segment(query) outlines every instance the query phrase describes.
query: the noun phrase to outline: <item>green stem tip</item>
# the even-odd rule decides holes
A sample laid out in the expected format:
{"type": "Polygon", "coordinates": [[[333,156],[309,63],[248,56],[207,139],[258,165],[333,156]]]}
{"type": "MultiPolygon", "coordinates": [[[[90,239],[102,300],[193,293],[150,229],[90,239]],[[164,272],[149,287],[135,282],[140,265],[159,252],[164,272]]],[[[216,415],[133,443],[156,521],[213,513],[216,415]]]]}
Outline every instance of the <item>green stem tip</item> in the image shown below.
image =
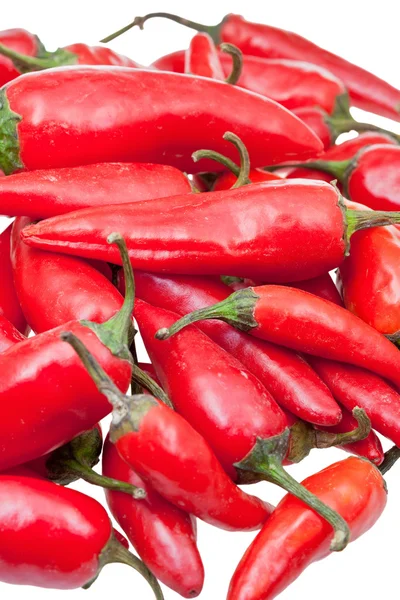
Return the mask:
{"type": "Polygon", "coordinates": [[[400,447],[394,446],[388,450],[385,454],[384,460],[378,468],[382,475],[383,476],[388,472],[397,461],[400,457],[400,447]]]}
{"type": "Polygon", "coordinates": [[[134,498],[138,500],[146,497],[146,493],[144,489],[140,488],[129,483],[105,476],[98,473],[91,468],[75,460],[71,459],[64,461],[63,466],[71,472],[74,473],[82,479],[91,484],[110,490],[126,493],[134,498]]]}
{"type": "Polygon", "coordinates": [[[232,60],[232,70],[228,77],[225,80],[225,82],[231,85],[235,85],[239,80],[242,73],[243,67],[243,55],[240,49],[236,46],[232,44],[228,43],[223,43],[219,46],[221,51],[230,55],[232,60]]]}

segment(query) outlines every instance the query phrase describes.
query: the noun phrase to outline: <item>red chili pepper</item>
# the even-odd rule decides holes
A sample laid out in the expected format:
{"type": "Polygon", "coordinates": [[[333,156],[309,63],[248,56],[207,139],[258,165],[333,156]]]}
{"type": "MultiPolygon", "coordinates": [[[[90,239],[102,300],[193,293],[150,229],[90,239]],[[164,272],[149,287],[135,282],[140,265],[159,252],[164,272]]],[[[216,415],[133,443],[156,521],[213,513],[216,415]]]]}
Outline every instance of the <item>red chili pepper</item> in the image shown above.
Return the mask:
{"type": "Polygon", "coordinates": [[[196,523],[194,518],[177,507],[171,504],[156,492],[138,475],[129,466],[119,455],[116,448],[107,437],[104,447],[102,462],[103,475],[124,481],[146,490],[146,498],[138,501],[123,493],[112,491],[106,491],[107,503],[114,517],[128,537],[134,548],[145,563],[160,581],[184,597],[189,598],[197,597],[202,590],[204,579],[204,570],[196,543],[196,523]]]}
{"type": "Polygon", "coordinates": [[[186,50],[179,50],[159,58],[151,64],[150,68],[154,68],[159,70],[178,73],[183,73],[185,70],[185,56],[186,50]]]}
{"type": "MultiPolygon", "coordinates": [[[[227,598],[231,600],[272,600],[297,578],[308,565],[327,556],[330,551],[331,530],[323,520],[296,498],[288,494],[279,504],[270,518],[246,552],[239,564],[232,578],[227,598]]],[[[369,462],[358,458],[353,457],[338,462],[306,479],[302,484],[339,513],[346,520],[351,530],[351,541],[355,540],[372,527],[384,510],[387,499],[386,485],[382,476],[377,468],[369,462]]]]}
{"type": "MultiPolygon", "coordinates": [[[[3,409],[0,432],[3,448],[0,458],[0,470],[28,461],[64,444],[80,433],[89,429],[110,411],[110,405],[98,392],[71,348],[61,342],[59,336],[65,325],[21,342],[0,355],[0,372],[7,375],[0,380],[0,399],[3,409]]],[[[118,386],[125,391],[129,385],[131,373],[130,356],[126,345],[133,303],[132,280],[129,281],[131,269],[127,256],[124,261],[128,281],[126,298],[122,310],[106,323],[100,325],[86,321],[70,321],[66,326],[87,344],[118,386]]],[[[115,234],[111,239],[121,247],[124,242],[115,234]]]]}
{"type": "Polygon", "coordinates": [[[218,52],[212,39],[207,33],[197,33],[192,39],[189,47],[187,51],[183,51],[183,69],[179,72],[207,77],[223,81],[225,77],[221,62],[219,57],[218,52]]]}
{"type": "Polygon", "coordinates": [[[291,348],[298,351],[354,365],[374,372],[400,386],[400,377],[399,373],[400,355],[399,350],[388,340],[360,319],[345,309],[330,302],[303,291],[282,286],[266,285],[267,286],[252,287],[235,292],[225,300],[211,307],[195,311],[184,317],[168,329],[162,329],[157,334],[158,339],[167,339],[187,325],[203,319],[222,319],[256,337],[291,348]]]}
{"type": "Polygon", "coordinates": [[[27,333],[28,331],[26,320],[19,303],[13,280],[13,271],[11,263],[10,254],[11,235],[12,223],[0,235],[0,316],[2,316],[12,323],[17,330],[23,333],[27,333]]]}
{"type": "Polygon", "coordinates": [[[220,24],[213,26],[207,26],[190,21],[171,14],[157,12],[142,17],[138,17],[128,26],[102,40],[109,41],[132,27],[138,26],[142,29],[144,24],[149,18],[160,17],[167,18],[199,31],[205,31],[214,39],[215,43],[225,42],[232,43],[239,47],[244,54],[269,58],[285,58],[309,62],[327,69],[342,81],[348,90],[353,104],[359,107],[393,119],[399,120],[400,91],[378,77],[338,56],[326,50],[297,34],[268,25],[250,22],[238,15],[230,14],[225,17],[220,24]]]}
{"type": "Polygon", "coordinates": [[[273,101],[215,80],[151,70],[125,69],[121,67],[70,67],[49,72],[32,73],[7,84],[2,90],[0,117],[2,122],[0,133],[4,140],[0,154],[0,168],[8,175],[19,169],[43,169],[74,166],[99,162],[150,162],[170,164],[188,172],[198,172],[191,159],[192,152],[210,142],[224,152],[226,148],[221,136],[229,129],[241,136],[249,151],[253,166],[257,167],[285,160],[290,156],[306,157],[318,154],[322,147],[321,142],[297,117],[273,101]],[[214,124],[210,138],[210,120],[214,124]],[[241,111],[232,110],[236,106],[241,106],[241,111]]]}
{"type": "Polygon", "coordinates": [[[301,107],[293,110],[292,112],[306,124],[318,137],[321,141],[325,150],[329,149],[335,141],[332,138],[332,133],[329,126],[325,120],[326,114],[321,108],[315,107],[301,107]]]}
{"type": "Polygon", "coordinates": [[[157,581],[145,564],[125,549],[115,538],[110,520],[104,508],[95,500],[77,491],[60,486],[29,474],[28,469],[19,468],[0,475],[0,503],[4,508],[0,520],[0,580],[7,583],[57,589],[72,589],[90,585],[97,577],[103,567],[109,563],[120,562],[130,565],[148,581],[157,599],[162,600],[163,596],[157,581]]]}
{"type": "MultiPolygon", "coordinates": [[[[326,300],[328,300],[339,306],[343,306],[343,302],[334,282],[328,273],[327,273],[316,278],[294,283],[292,287],[308,292],[326,300]]],[[[288,284],[289,288],[292,284],[288,284]]]]}
{"type": "MultiPolygon", "coordinates": [[[[38,37],[23,29],[8,29],[0,32],[0,44],[4,45],[13,50],[26,55],[32,56],[36,55],[39,46],[38,37]]],[[[3,55],[0,55],[0,86],[2,86],[9,81],[19,76],[19,72],[15,67],[12,61],[3,55]]]]}
{"type": "MultiPolygon", "coordinates": [[[[236,182],[237,178],[235,174],[231,172],[225,172],[218,177],[212,187],[212,191],[219,191],[224,190],[231,189],[236,182]]],[[[278,174],[272,173],[259,169],[251,169],[249,173],[249,177],[252,183],[258,183],[268,181],[276,180],[280,180],[281,178],[278,174]]]]}
{"type": "Polygon", "coordinates": [[[11,322],[7,320],[4,316],[0,315],[0,354],[15,344],[25,340],[26,338],[15,328],[11,322]]]}
{"type": "Polygon", "coordinates": [[[159,165],[135,163],[101,163],[68,168],[40,170],[15,174],[1,179],[0,190],[0,213],[16,216],[26,216],[27,214],[34,219],[46,218],[91,206],[104,206],[183,194],[191,192],[190,184],[186,176],[178,170],[167,165],[159,165]]]}
{"type": "Polygon", "coordinates": [[[315,277],[341,264],[347,251],[350,236],[357,230],[382,224],[398,223],[400,213],[360,212],[344,209],[341,204],[341,196],[335,188],[323,182],[296,180],[281,180],[249,185],[236,189],[197,195],[184,195],[138,203],[107,207],[92,208],[56,217],[25,228],[21,233],[23,240],[34,247],[108,261],[116,264],[121,261],[116,251],[104,242],[106,232],[121,231],[126,240],[132,264],[136,269],[159,272],[218,275],[222,274],[253,278],[264,277],[273,282],[285,282],[315,277]]]}
{"type": "Polygon", "coordinates": [[[232,482],[222,468],[216,457],[202,436],[182,417],[168,407],[149,395],[123,396],[77,337],[69,332],[65,332],[61,337],[73,346],[101,392],[105,394],[115,409],[110,432],[110,439],[115,445],[120,455],[137,474],[151,484],[153,488],[165,498],[180,508],[216,526],[229,530],[253,530],[260,527],[272,510],[271,505],[245,493],[232,482]]]}
{"type": "MultiPolygon", "coordinates": [[[[303,419],[315,424],[326,425],[333,425],[339,421],[341,416],[340,410],[327,389],[306,362],[298,355],[289,349],[252,338],[225,323],[216,321],[201,321],[197,324],[203,332],[242,363],[252,373],[258,378],[279,404],[303,419]]],[[[169,277],[161,275],[149,274],[137,271],[135,279],[137,297],[147,302],[165,309],[183,314],[212,305],[227,298],[230,293],[229,289],[221,283],[210,279],[180,276],[169,277]]],[[[164,353],[163,345],[158,343],[157,347],[164,353]]],[[[254,398],[248,397],[247,401],[252,402],[254,398]]],[[[149,337],[149,343],[154,344],[149,337]]]]}

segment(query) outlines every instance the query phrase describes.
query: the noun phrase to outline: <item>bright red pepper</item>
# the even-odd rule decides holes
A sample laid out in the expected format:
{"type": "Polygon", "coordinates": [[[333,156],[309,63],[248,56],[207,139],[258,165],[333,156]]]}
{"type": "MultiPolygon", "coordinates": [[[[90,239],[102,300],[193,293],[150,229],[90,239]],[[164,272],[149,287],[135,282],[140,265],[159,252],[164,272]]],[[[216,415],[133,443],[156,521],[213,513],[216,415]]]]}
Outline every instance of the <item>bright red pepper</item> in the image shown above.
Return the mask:
{"type": "Polygon", "coordinates": [[[180,73],[183,73],[185,69],[185,50],[179,50],[159,58],[151,64],[150,68],[153,68],[164,71],[180,73]]]}
{"type": "MultiPolygon", "coordinates": [[[[258,378],[279,404],[301,418],[315,424],[326,425],[333,425],[340,420],[340,410],[327,389],[309,366],[300,356],[288,349],[263,341],[254,339],[225,323],[216,321],[200,321],[197,326],[212,339],[241,362],[252,373],[258,378]]],[[[144,273],[137,270],[135,278],[137,296],[145,301],[182,315],[214,304],[225,299],[230,293],[229,289],[220,282],[204,278],[198,278],[187,276],[167,276],[144,273]]],[[[162,343],[157,345],[163,353],[162,343]]]]}
{"type": "MultiPolygon", "coordinates": [[[[72,350],[60,340],[60,333],[66,325],[33,337],[12,347],[0,355],[0,372],[7,375],[0,380],[0,401],[3,407],[3,416],[0,426],[1,451],[0,456],[0,470],[31,460],[64,444],[80,433],[92,427],[111,410],[110,404],[97,392],[96,388],[72,350]]],[[[66,326],[87,344],[118,386],[125,391],[130,383],[131,369],[130,355],[126,347],[133,303],[132,286],[129,285],[123,308],[120,312],[107,322],[100,325],[86,321],[70,321],[66,326]]],[[[129,282],[130,260],[124,259],[125,268],[129,282]]],[[[114,235],[113,239],[121,246],[121,241],[114,235]]]]}
{"type": "Polygon", "coordinates": [[[24,216],[28,215],[34,219],[42,219],[92,206],[104,206],[150,199],[188,193],[191,191],[190,184],[186,176],[178,170],[167,165],[160,165],[136,163],[101,163],[68,168],[42,170],[18,173],[1,179],[0,190],[0,214],[9,214],[15,216],[24,216]]]}
{"type": "MultiPolygon", "coordinates": [[[[230,172],[226,172],[219,175],[212,187],[212,191],[218,191],[230,189],[236,183],[237,179],[236,175],[230,172]]],[[[277,174],[266,171],[259,169],[250,169],[249,177],[252,183],[258,183],[267,181],[278,180],[282,178],[277,174]]]]}
{"type": "Polygon", "coordinates": [[[107,437],[104,447],[102,461],[102,469],[103,475],[127,482],[146,490],[146,497],[141,500],[136,500],[120,492],[106,491],[107,503],[114,517],[128,537],[134,548],[145,563],[160,581],[186,598],[193,598],[199,595],[203,586],[204,570],[196,543],[196,523],[193,517],[171,504],[151,488],[151,486],[135,473],[119,455],[116,448],[107,437]]]}
{"type": "Polygon", "coordinates": [[[11,322],[7,320],[4,316],[0,315],[0,353],[3,352],[12,346],[26,339],[14,326],[11,322]]]}
{"type": "Polygon", "coordinates": [[[0,503],[3,509],[0,520],[0,580],[7,583],[57,589],[73,589],[88,585],[96,578],[104,565],[114,562],[124,562],[139,571],[149,583],[158,599],[162,600],[163,596],[156,579],[142,562],[126,550],[115,538],[110,520],[104,508],[95,500],[77,491],[60,486],[30,474],[28,469],[19,468],[0,475],[0,503]]]}
{"type": "Polygon", "coordinates": [[[4,317],[13,324],[16,329],[22,333],[27,333],[27,323],[19,303],[13,280],[13,272],[10,255],[11,237],[12,223],[0,235],[0,316],[4,317]]]}
{"type": "MultiPolygon", "coordinates": [[[[227,598],[231,600],[272,600],[297,578],[308,565],[327,556],[330,551],[331,530],[323,520],[296,498],[288,494],[282,500],[270,518],[244,555],[233,576],[227,598]]],[[[302,484],[309,490],[342,515],[351,528],[351,541],[355,540],[372,527],[384,510],[387,500],[386,484],[378,469],[369,462],[358,458],[353,457],[338,462],[306,479],[302,484]]]]}
{"type": "Polygon", "coordinates": [[[293,113],[298,117],[316,134],[323,144],[325,150],[329,149],[334,142],[330,128],[326,121],[326,113],[321,108],[315,107],[300,107],[302,108],[293,109],[293,113]]]}
{"type": "Polygon", "coordinates": [[[86,320],[97,323],[102,323],[114,316],[122,306],[123,298],[116,288],[96,269],[83,260],[65,255],[44,252],[30,247],[20,241],[20,231],[32,221],[26,217],[20,217],[14,222],[12,236],[12,258],[15,286],[20,304],[32,329],[37,333],[47,331],[72,320],[86,320]]]}
{"type": "Polygon", "coordinates": [[[117,251],[105,243],[106,232],[120,231],[126,240],[132,264],[136,269],[159,272],[217,275],[221,274],[254,278],[264,277],[272,282],[285,282],[315,277],[341,264],[347,251],[350,237],[355,230],[378,225],[398,222],[400,213],[359,212],[343,208],[339,192],[332,186],[324,182],[296,180],[281,180],[249,185],[235,189],[198,195],[185,195],[131,204],[87,209],[53,218],[25,228],[21,233],[23,240],[34,247],[108,261],[116,264],[120,262],[117,251]]]}
{"type": "MultiPolygon", "coordinates": [[[[8,29],[0,32],[0,43],[17,52],[30,56],[35,56],[38,50],[38,37],[23,29],[8,29]]],[[[12,60],[0,54],[0,86],[2,86],[9,81],[19,76],[19,72],[15,67],[12,60]]]]}
{"type": "Polygon", "coordinates": [[[122,395],[81,341],[69,332],[65,332],[62,338],[73,346],[98,387],[107,397],[115,409],[110,431],[110,441],[115,444],[120,455],[136,473],[151,484],[154,489],[173,504],[186,511],[218,527],[229,530],[253,530],[259,528],[272,511],[272,506],[244,492],[234,484],[225,472],[210,447],[201,435],[184,419],[173,410],[151,396],[143,394],[127,397],[122,395]]]}
{"type": "MultiPolygon", "coordinates": [[[[343,302],[336,286],[329,274],[329,272],[316,278],[294,283],[292,287],[311,293],[340,306],[343,306],[343,302]]],[[[289,288],[292,284],[288,284],[289,288]]]]}
{"type": "MultiPolygon", "coordinates": [[[[344,83],[350,94],[352,104],[359,107],[393,119],[399,120],[400,91],[378,77],[338,56],[320,47],[296,33],[290,32],[269,25],[247,22],[242,16],[230,14],[225,17],[220,24],[213,26],[206,26],[166,13],[152,13],[143,17],[137,17],[129,27],[138,26],[142,27],[149,18],[160,17],[168,18],[199,31],[205,31],[213,37],[215,43],[226,42],[234,44],[241,49],[244,54],[269,58],[285,58],[309,62],[327,69],[344,83]]],[[[116,37],[129,28],[128,26],[101,41],[107,41],[116,37]]]]}
{"type": "Polygon", "coordinates": [[[318,154],[322,148],[321,142],[297,117],[271,100],[215,80],[152,70],[127,69],[120,67],[70,67],[49,72],[45,71],[28,74],[4,86],[2,90],[0,117],[2,122],[0,133],[3,139],[0,149],[0,168],[8,175],[19,169],[43,169],[74,166],[99,162],[153,162],[173,165],[188,173],[200,170],[191,159],[192,152],[211,143],[214,148],[233,155],[233,150],[220,138],[229,129],[241,137],[248,148],[253,166],[257,167],[282,161],[292,156],[307,157],[318,154]],[[231,109],[235,106],[241,106],[240,112],[231,109]]]}
{"type": "MultiPolygon", "coordinates": [[[[198,33],[192,38],[188,50],[183,52],[183,68],[180,72],[202,76],[223,81],[225,77],[221,62],[219,57],[218,52],[212,39],[207,33],[198,33]]],[[[231,67],[232,62],[230,58],[228,58],[231,67]]]]}
{"type": "Polygon", "coordinates": [[[277,285],[266,286],[252,287],[235,292],[225,300],[213,306],[190,313],[168,329],[160,330],[157,335],[158,339],[167,339],[184,327],[199,320],[219,318],[259,338],[288,347],[301,352],[354,365],[374,372],[400,386],[399,366],[400,362],[400,352],[392,343],[363,321],[345,309],[330,302],[304,291],[277,285]]]}

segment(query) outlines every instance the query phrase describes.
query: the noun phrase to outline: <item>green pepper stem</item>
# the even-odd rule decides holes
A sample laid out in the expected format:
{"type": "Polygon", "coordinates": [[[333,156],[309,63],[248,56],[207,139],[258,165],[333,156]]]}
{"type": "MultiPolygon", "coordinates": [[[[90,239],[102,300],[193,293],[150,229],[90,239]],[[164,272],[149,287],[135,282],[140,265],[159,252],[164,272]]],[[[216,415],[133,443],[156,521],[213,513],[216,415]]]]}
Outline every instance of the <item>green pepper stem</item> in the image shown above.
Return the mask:
{"type": "Polygon", "coordinates": [[[0,43],[0,54],[12,60],[13,63],[17,70],[23,73],[44,70],[50,68],[67,65],[76,64],[77,58],[75,54],[61,48],[58,49],[54,52],[50,52],[44,51],[42,57],[35,57],[22,54],[0,43]]]}
{"type": "Polygon", "coordinates": [[[170,13],[160,12],[154,12],[142,17],[137,17],[129,24],[112,34],[107,36],[100,41],[103,43],[107,43],[118,37],[124,33],[135,27],[139,27],[142,30],[146,21],[155,18],[164,18],[200,32],[205,32],[209,34],[217,45],[220,43],[220,31],[226,17],[219,24],[212,26],[206,26],[170,13]]]}
{"type": "Polygon", "coordinates": [[[137,487],[126,482],[117,480],[113,478],[107,477],[99,474],[91,468],[77,461],[77,460],[70,459],[63,462],[62,464],[68,471],[72,472],[82,479],[91,484],[110,490],[127,493],[136,499],[143,499],[146,495],[145,490],[137,487]]]}
{"type": "Polygon", "coordinates": [[[348,543],[350,538],[350,531],[347,523],[338,513],[325,504],[284,470],[282,462],[288,451],[290,435],[290,430],[286,429],[283,434],[264,440],[259,437],[251,452],[240,462],[235,464],[236,468],[252,472],[260,473],[264,480],[274,483],[302,501],[330,524],[335,532],[331,545],[331,551],[342,551],[348,543]]]}
{"type": "Polygon", "coordinates": [[[400,447],[394,446],[386,452],[384,456],[385,456],[384,460],[378,468],[383,476],[388,472],[397,461],[400,457],[400,447]]]}
{"type": "Polygon", "coordinates": [[[359,122],[354,119],[350,115],[345,118],[326,117],[326,121],[332,133],[333,141],[335,141],[342,133],[346,133],[350,131],[355,131],[359,133],[364,132],[371,131],[388,135],[399,143],[400,139],[399,135],[391,131],[372,124],[371,123],[359,122]]]}
{"type": "Polygon", "coordinates": [[[354,443],[358,442],[367,438],[371,431],[371,423],[369,418],[364,410],[358,407],[355,407],[352,412],[353,416],[357,421],[357,427],[353,430],[341,433],[334,433],[317,429],[315,429],[315,448],[322,449],[354,443]]]}
{"type": "Polygon", "coordinates": [[[400,344],[400,329],[392,334],[385,334],[385,337],[390,341],[397,346],[399,346],[400,344]]]}
{"type": "Polygon", "coordinates": [[[365,229],[383,226],[395,225],[400,223],[400,211],[375,211],[371,210],[367,211],[345,209],[346,232],[345,237],[347,242],[349,242],[352,235],[356,232],[365,229]]]}
{"type": "Polygon", "coordinates": [[[146,373],[142,370],[136,365],[133,365],[132,370],[132,379],[142,387],[146,389],[156,398],[157,398],[172,409],[174,408],[172,402],[162,388],[146,373]]]}
{"type": "Polygon", "coordinates": [[[232,60],[232,70],[229,76],[225,80],[225,82],[231,85],[235,85],[239,80],[242,73],[243,67],[243,55],[240,49],[234,45],[230,43],[223,43],[219,46],[221,51],[230,55],[232,60]]]}
{"type": "Polygon", "coordinates": [[[335,161],[313,160],[303,162],[298,162],[282,163],[279,165],[273,165],[265,167],[263,169],[271,172],[283,168],[298,168],[316,170],[327,173],[331,175],[342,183],[345,183],[347,173],[352,165],[352,160],[335,161]]]}

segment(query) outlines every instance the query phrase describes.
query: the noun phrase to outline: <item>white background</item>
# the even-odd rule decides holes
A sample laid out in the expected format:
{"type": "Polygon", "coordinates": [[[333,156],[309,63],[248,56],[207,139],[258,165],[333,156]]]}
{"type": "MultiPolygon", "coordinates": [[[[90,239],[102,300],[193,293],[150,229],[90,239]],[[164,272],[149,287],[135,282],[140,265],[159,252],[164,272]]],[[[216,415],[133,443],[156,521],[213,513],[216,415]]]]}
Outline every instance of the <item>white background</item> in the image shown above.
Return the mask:
{"type": "MultiPolygon", "coordinates": [[[[113,0],[109,2],[94,0],[70,0],[60,3],[53,0],[20,0],[13,2],[2,0],[1,28],[23,27],[39,35],[48,50],[79,41],[94,44],[101,38],[133,20],[134,16],[160,10],[174,12],[191,19],[210,24],[218,23],[227,12],[243,14],[247,19],[267,23],[297,32],[375,73],[400,88],[398,19],[395,10],[397,3],[393,0],[382,0],[378,3],[337,0],[331,4],[315,0],[272,2],[231,0],[187,2],[172,0],[168,2],[113,0]]],[[[345,550],[311,567],[281,596],[282,600],[317,599],[331,600],[363,597],[368,600],[378,597],[387,599],[398,598],[398,538],[400,534],[400,464],[388,474],[389,499],[386,511],[374,529],[345,550]]],[[[152,592],[136,573],[123,565],[107,566],[97,582],[87,591],[79,590],[67,592],[10,586],[0,583],[0,597],[9,600],[59,600],[63,599],[121,597],[142,600],[152,599],[152,592]]],[[[225,597],[231,575],[254,534],[226,533],[199,522],[199,546],[206,568],[206,580],[202,598],[206,600],[221,600],[225,597]]],[[[129,32],[111,44],[114,49],[145,65],[164,54],[187,46],[193,32],[170,22],[155,20],[146,23],[144,32],[137,30],[129,32]]],[[[303,464],[291,468],[291,474],[300,479],[346,456],[338,450],[327,450],[313,453],[303,464]]],[[[281,491],[269,484],[261,483],[250,490],[271,502],[278,502],[282,495],[281,491]]],[[[354,110],[354,116],[387,126],[400,133],[400,125],[354,110]]],[[[76,488],[89,493],[104,503],[103,492],[80,482],[76,488]]],[[[166,600],[176,600],[180,596],[164,588],[166,600]]]]}

